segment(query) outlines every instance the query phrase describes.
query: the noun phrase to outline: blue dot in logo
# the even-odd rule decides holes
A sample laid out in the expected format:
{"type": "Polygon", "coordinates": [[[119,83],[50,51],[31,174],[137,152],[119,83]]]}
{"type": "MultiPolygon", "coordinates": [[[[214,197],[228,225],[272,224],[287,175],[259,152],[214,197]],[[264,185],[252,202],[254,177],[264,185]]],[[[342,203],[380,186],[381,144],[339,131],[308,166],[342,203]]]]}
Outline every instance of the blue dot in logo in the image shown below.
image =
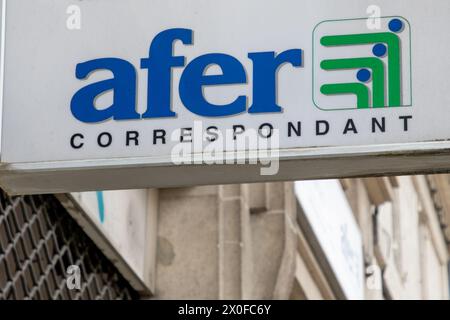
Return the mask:
{"type": "Polygon", "coordinates": [[[374,55],[378,57],[382,57],[386,55],[387,49],[385,45],[380,43],[381,44],[377,44],[374,46],[372,51],[374,55]]]}
{"type": "Polygon", "coordinates": [[[370,80],[371,76],[371,72],[369,70],[365,69],[362,69],[357,72],[357,79],[362,82],[366,82],[370,80]]]}
{"type": "Polygon", "coordinates": [[[400,19],[394,18],[396,19],[392,19],[389,23],[389,28],[392,32],[396,32],[397,33],[402,31],[403,27],[403,23],[400,19]]]}

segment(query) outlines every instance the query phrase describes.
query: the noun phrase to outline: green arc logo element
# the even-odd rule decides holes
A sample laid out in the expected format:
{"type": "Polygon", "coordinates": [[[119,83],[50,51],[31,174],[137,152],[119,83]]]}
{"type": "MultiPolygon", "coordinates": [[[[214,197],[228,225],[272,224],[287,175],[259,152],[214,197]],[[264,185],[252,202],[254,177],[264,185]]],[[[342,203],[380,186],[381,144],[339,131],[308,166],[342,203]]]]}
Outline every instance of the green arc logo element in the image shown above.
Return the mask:
{"type": "Polygon", "coordinates": [[[357,108],[360,109],[369,108],[369,92],[368,88],[364,84],[358,83],[346,83],[342,84],[333,84],[323,85],[321,88],[321,92],[326,95],[341,94],[347,94],[351,93],[356,95],[357,99],[357,108]]]}
{"type": "MultiPolygon", "coordinates": [[[[322,61],[321,66],[323,70],[328,70],[371,68],[372,72],[373,83],[372,96],[373,106],[377,108],[381,107],[385,107],[384,78],[384,66],[381,60],[377,58],[355,58],[351,59],[328,60],[322,61]]],[[[357,95],[357,108],[369,108],[369,96],[367,87],[365,85],[358,83],[350,83],[348,84],[331,84],[322,86],[321,92],[328,95],[333,94],[338,94],[353,93],[357,95]],[[351,90],[347,92],[343,90],[346,88],[351,90]],[[365,90],[360,89],[361,85],[365,90]]]]}
{"type": "MultiPolygon", "coordinates": [[[[401,106],[401,83],[400,50],[400,39],[395,33],[387,32],[372,33],[345,35],[323,36],[319,42],[325,47],[342,46],[380,44],[385,44],[387,48],[387,65],[388,69],[387,73],[388,87],[388,104],[385,103],[385,67],[383,62],[380,58],[374,57],[327,60],[321,61],[321,68],[328,71],[347,69],[351,69],[368,68],[372,70],[373,87],[372,90],[372,103],[374,108],[401,106]]],[[[322,86],[320,90],[322,94],[328,95],[339,94],[355,94],[357,97],[357,108],[369,108],[370,106],[368,87],[360,83],[345,83],[343,84],[326,84],[322,86]]]]}

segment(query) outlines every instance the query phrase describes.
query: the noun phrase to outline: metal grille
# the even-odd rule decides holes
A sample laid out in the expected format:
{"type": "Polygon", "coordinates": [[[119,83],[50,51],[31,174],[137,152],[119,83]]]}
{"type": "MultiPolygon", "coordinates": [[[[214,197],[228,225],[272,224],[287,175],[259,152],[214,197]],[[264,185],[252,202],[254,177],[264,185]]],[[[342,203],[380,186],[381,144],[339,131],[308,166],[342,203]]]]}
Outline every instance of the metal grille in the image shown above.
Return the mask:
{"type": "Polygon", "coordinates": [[[38,196],[10,197],[0,190],[0,300],[9,299],[109,299],[132,299],[137,298],[137,294],[122,277],[111,263],[101,252],[53,196],[38,196]],[[74,265],[78,267],[81,273],[81,285],[80,289],[69,290],[67,286],[67,268],[74,265]]]}

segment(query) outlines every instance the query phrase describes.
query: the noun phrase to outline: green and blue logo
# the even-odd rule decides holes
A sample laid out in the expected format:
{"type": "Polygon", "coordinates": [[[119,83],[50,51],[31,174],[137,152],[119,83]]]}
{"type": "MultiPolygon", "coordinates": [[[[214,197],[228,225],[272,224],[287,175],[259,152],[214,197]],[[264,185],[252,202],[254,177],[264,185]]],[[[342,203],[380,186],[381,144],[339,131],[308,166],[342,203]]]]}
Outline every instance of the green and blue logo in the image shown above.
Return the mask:
{"type": "Polygon", "coordinates": [[[314,55],[313,70],[313,99],[316,106],[323,110],[336,110],[377,108],[411,106],[412,102],[411,82],[410,27],[406,19],[399,17],[382,17],[380,21],[380,28],[373,30],[368,27],[367,19],[360,19],[329,21],[325,21],[316,26],[313,37],[314,55]],[[360,33],[355,33],[355,30],[365,30],[360,33]]]}

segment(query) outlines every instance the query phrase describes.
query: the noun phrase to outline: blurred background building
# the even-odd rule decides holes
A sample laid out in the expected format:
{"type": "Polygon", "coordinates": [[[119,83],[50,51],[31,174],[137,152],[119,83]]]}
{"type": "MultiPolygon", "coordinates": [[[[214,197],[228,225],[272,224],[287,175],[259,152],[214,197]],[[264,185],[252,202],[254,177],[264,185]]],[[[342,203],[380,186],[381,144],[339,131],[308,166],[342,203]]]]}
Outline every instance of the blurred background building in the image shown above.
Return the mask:
{"type": "Polygon", "coordinates": [[[450,175],[373,178],[195,187],[175,189],[114,191],[40,196],[10,197],[1,192],[0,229],[0,299],[134,299],[141,298],[164,299],[449,299],[448,265],[450,234],[450,175]],[[80,288],[68,289],[69,266],[79,267],[80,288]]]}

